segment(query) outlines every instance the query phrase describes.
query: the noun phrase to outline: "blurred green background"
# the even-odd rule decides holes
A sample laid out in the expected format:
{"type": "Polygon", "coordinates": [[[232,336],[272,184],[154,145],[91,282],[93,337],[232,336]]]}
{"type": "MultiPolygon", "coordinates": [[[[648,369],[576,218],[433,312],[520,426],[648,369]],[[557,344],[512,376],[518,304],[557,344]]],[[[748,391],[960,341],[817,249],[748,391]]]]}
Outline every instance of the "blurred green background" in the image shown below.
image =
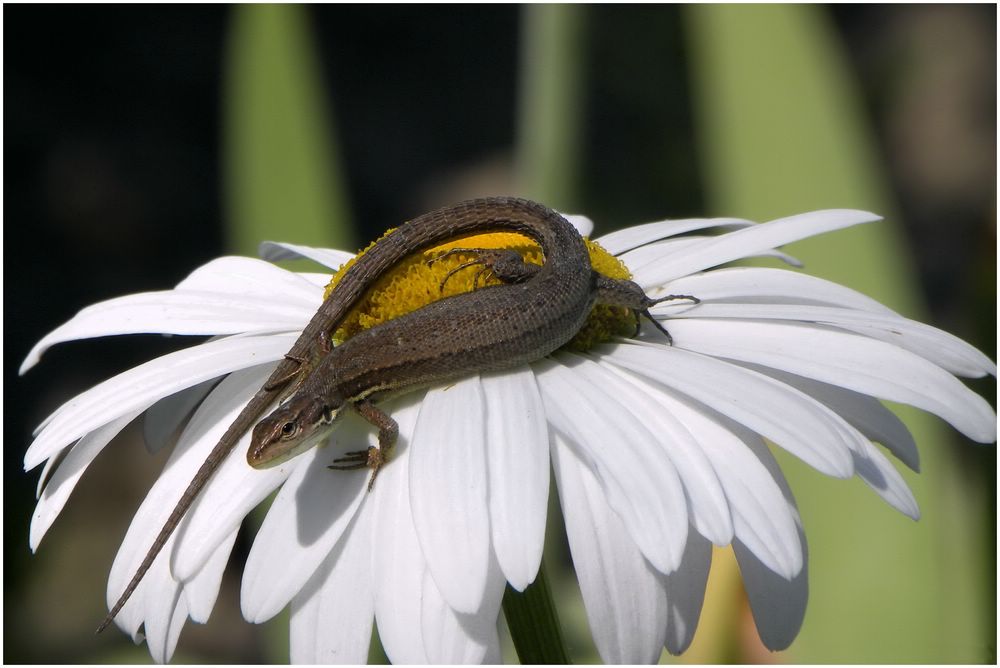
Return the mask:
{"type": "MultiPolygon", "coordinates": [[[[798,244],[791,248],[813,272],[865,291],[904,313],[956,333],[996,357],[996,13],[996,6],[534,6],[336,7],[332,6],[4,7],[5,303],[4,660],[8,662],[148,662],[148,654],[119,633],[91,634],[104,612],[106,574],[129,519],[164,459],[145,455],[136,424],[127,429],[90,471],[34,557],[26,547],[37,472],[23,474],[20,462],[34,426],[61,402],[113,373],[186,344],[178,338],[128,337],[57,346],[26,378],[15,370],[32,343],[88,303],[126,293],[167,288],[206,260],[229,251],[252,254],[262,238],[354,248],[414,214],[467,197],[501,193],[522,194],[595,219],[598,232],[665,217],[731,215],[763,219],[823,207],[864,207],[886,215],[887,222],[798,244]]],[[[924,514],[916,525],[885,506],[858,481],[831,481],[788,457],[781,459],[800,505],[810,546],[810,603],[802,633],[788,651],[773,655],[759,646],[732,560],[719,550],[705,610],[687,662],[996,663],[996,449],[968,443],[938,420],[903,411],[921,446],[922,474],[906,473],[924,514]]],[[[253,537],[241,537],[210,624],[187,626],[174,662],[287,662],[287,619],[256,627],[241,621],[238,603],[240,564],[253,537]]],[[[547,558],[569,649],[575,661],[596,660],[558,526],[553,525],[547,558]]],[[[995,381],[971,383],[995,404],[995,381]]]]}

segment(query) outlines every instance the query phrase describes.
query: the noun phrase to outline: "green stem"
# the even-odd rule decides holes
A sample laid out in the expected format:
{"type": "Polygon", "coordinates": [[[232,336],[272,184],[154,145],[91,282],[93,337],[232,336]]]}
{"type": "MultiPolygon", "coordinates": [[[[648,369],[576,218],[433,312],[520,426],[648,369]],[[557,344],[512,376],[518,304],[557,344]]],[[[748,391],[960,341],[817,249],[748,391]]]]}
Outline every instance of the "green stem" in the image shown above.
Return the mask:
{"type": "Polygon", "coordinates": [[[503,600],[503,608],[509,630],[521,664],[569,664],[569,659],[565,650],[555,606],[545,574],[544,564],[542,564],[535,581],[522,592],[518,592],[508,585],[503,600]]]}

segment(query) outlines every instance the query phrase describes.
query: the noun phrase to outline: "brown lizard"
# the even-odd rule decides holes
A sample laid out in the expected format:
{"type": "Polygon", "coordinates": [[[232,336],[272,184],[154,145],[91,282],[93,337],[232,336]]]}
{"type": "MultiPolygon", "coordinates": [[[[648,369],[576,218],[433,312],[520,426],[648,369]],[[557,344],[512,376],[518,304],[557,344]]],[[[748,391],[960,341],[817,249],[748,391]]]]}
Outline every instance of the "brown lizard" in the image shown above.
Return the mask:
{"type": "MultiPolygon", "coordinates": [[[[305,426],[310,430],[332,420],[346,401],[380,428],[380,440],[387,452],[395,439],[394,422],[372,403],[384,390],[404,388],[470,372],[515,365],[550,353],[579,329],[596,298],[636,309],[648,316],[648,306],[677,296],[651,300],[632,282],[609,279],[593,272],[583,239],[568,222],[552,210],[527,200],[502,197],[473,200],[430,212],[404,224],[378,241],[349,269],[264,384],[230,426],[187,486],[128,585],[96,632],[106,629],[127,601],[204,486],[234,446],[275,401],[300,388],[288,405],[303,396],[327,398],[334,389],[341,404],[305,426]],[[378,279],[408,255],[460,237],[499,231],[517,232],[540,244],[546,263],[540,268],[524,264],[514,251],[484,251],[479,259],[510,284],[445,299],[361,333],[333,349],[330,337],[348,312],[378,279]],[[474,344],[462,328],[473,320],[485,321],[495,334],[474,344]],[[444,375],[433,367],[440,352],[449,360],[444,375]],[[402,337],[407,345],[374,349],[402,337]],[[462,300],[482,292],[483,301],[462,300]],[[517,312],[531,313],[518,318],[517,312]]],[[[262,439],[269,427],[258,427],[247,460],[259,468],[294,450],[262,439]]],[[[345,464],[350,468],[371,466],[376,473],[383,458],[367,451],[351,455],[345,464]]]]}

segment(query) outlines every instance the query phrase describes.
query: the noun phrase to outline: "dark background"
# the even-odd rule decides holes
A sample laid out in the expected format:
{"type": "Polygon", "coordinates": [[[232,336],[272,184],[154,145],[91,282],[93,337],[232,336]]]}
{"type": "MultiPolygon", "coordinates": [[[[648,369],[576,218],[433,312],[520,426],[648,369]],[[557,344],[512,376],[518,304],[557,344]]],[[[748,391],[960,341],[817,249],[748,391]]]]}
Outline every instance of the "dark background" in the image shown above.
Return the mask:
{"type": "MultiPolygon", "coordinates": [[[[23,473],[21,460],[35,426],[60,403],[99,380],[183,344],[158,337],[125,337],[57,345],[30,374],[18,378],[16,369],[33,343],[88,304],[122,294],[168,288],[204,261],[224,253],[220,185],[220,90],[228,7],[6,6],[4,10],[4,337],[4,540],[4,659],[11,662],[110,660],[105,652],[130,644],[116,631],[94,639],[89,630],[102,617],[106,574],[128,519],[157,468],[117,442],[87,476],[36,557],[26,547],[37,472],[23,473]],[[122,481],[116,461],[144,467],[147,478],[122,481]],[[41,607],[36,591],[66,597],[59,609],[41,607]],[[95,582],[64,590],[83,573],[93,573],[95,582]]],[[[995,358],[996,310],[996,41],[996,6],[837,6],[830,9],[861,84],[918,268],[932,323],[968,340],[995,358]],[[926,113],[908,99],[904,82],[924,23],[945,20],[968,33],[968,54],[967,78],[931,79],[929,95],[956,96],[959,103],[926,113]]],[[[311,12],[330,99],[334,101],[348,197],[361,241],[427,208],[428,202],[462,188],[460,174],[502,172],[513,158],[519,7],[316,7],[311,12]],[[425,72],[437,72],[452,83],[439,89],[428,87],[425,72]]],[[[587,115],[579,209],[609,226],[703,213],[682,37],[678,9],[589,7],[587,115]]],[[[220,603],[215,634],[189,624],[180,647],[202,660],[261,661],[254,634],[220,603]]],[[[960,442],[954,446],[968,462],[970,474],[995,479],[995,451],[960,442]]],[[[973,387],[996,393],[987,382],[973,387]]]]}

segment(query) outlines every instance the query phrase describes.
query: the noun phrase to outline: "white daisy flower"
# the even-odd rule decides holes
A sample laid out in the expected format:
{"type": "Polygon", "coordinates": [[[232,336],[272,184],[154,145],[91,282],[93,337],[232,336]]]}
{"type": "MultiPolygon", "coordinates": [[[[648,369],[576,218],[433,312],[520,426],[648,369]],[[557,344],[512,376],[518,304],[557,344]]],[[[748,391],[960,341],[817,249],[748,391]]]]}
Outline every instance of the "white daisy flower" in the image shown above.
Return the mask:
{"type": "MultiPolygon", "coordinates": [[[[290,605],[291,662],[365,662],[373,621],[392,663],[499,662],[497,621],[506,582],[521,591],[536,578],[542,554],[551,460],[574,562],[596,646],[606,662],[643,663],[687,649],[697,626],[714,545],[734,547],[761,639],[771,649],[787,648],[801,625],[806,604],[807,549],[794,499],[764,439],[831,477],[859,477],[891,506],[916,519],[918,505],[887,454],[916,469],[917,448],[904,425],[878,399],[909,404],[938,415],[975,442],[996,441],[996,416],[987,402],[956,379],[997,373],[988,357],[949,334],[906,318],[848,288],[787,269],[718,267],[747,256],[770,255],[795,263],[777,247],[806,237],[879,219],[868,212],[830,209],[758,224],[736,218],[665,221],[624,229],[596,240],[607,252],[592,247],[593,264],[604,273],[628,273],[651,295],[694,294],[702,303],[672,302],[652,309],[674,337],[672,346],[652,326],[635,339],[632,315],[604,308],[569,348],[517,370],[476,376],[393,400],[384,409],[400,424],[396,455],[367,494],[365,472],[332,472],[326,466],[345,451],[376,443],[372,428],[356,416],[348,416],[327,444],[267,471],[246,466],[246,436],[211,480],[115,622],[138,641],[143,632],[155,660],[169,661],[186,620],[207,621],[238,529],[247,513],[278,488],[245,567],[241,600],[245,619],[262,623],[290,605]],[[718,236],[678,236],[712,227],[726,231],[718,236]]],[[[42,424],[24,459],[27,470],[44,464],[29,540],[36,550],[89,464],[126,424],[142,413],[150,446],[163,447],[178,427],[184,427],[158,480],[138,509],[111,569],[107,603],[114,603],[196,469],[318,308],[328,276],[289,272],[265,261],[226,256],[199,268],[173,290],[122,297],[89,307],[37,343],[21,367],[25,372],[55,342],[127,333],[211,335],[215,338],[124,372],[65,403],[42,424]]],[[[415,307],[416,293],[436,293],[445,262],[428,265],[420,257],[378,286],[376,297],[341,335],[415,307]]],[[[351,254],[282,244],[264,244],[266,259],[305,257],[337,269],[351,254]]],[[[591,231],[588,219],[572,219],[585,235],[591,231]]]]}

